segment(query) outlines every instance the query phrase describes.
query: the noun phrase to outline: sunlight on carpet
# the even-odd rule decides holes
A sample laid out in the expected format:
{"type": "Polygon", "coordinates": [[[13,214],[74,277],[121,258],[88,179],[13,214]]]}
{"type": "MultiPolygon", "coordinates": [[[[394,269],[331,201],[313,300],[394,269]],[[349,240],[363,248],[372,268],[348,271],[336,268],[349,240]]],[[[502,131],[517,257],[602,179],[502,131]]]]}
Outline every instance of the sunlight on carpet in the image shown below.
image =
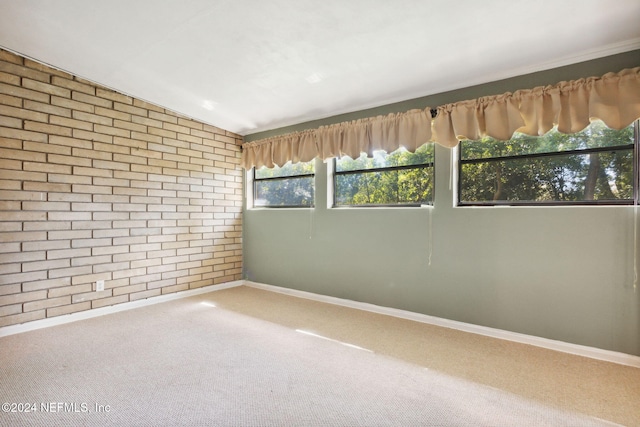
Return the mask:
{"type": "Polygon", "coordinates": [[[372,346],[361,345],[362,338],[348,339],[321,328],[307,317],[316,315],[307,309],[295,322],[288,312],[294,305],[289,297],[265,297],[265,292],[231,289],[26,333],[0,338],[0,402],[35,403],[38,410],[30,413],[0,413],[0,424],[15,426],[99,426],[104,425],[155,426],[200,425],[223,426],[529,426],[610,426],[616,424],[572,411],[563,410],[525,397],[379,352],[372,346]],[[244,299],[245,308],[255,303],[275,317],[280,313],[288,319],[281,322],[269,320],[234,309],[244,299]],[[46,412],[48,403],[76,404],[59,410],[46,412]]]}

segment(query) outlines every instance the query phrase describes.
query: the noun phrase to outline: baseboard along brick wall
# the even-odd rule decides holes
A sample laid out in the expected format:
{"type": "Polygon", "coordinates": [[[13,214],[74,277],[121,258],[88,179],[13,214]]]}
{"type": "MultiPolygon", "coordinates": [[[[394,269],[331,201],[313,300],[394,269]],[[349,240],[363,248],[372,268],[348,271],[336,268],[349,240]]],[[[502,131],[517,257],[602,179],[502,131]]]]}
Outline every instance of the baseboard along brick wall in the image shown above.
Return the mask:
{"type": "Polygon", "coordinates": [[[242,170],[240,166],[240,136],[191,119],[0,49],[0,327],[33,321],[241,279],[242,265],[242,170]],[[96,281],[104,281],[104,291],[96,291],[96,281]]]}

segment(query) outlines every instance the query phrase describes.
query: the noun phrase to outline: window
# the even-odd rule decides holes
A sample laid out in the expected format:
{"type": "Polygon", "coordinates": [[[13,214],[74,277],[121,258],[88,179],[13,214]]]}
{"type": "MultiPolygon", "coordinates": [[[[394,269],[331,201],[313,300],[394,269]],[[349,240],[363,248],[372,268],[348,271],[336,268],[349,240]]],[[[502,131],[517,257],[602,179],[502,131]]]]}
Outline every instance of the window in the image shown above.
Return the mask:
{"type": "Polygon", "coordinates": [[[499,141],[488,137],[478,141],[462,141],[460,145],[458,190],[459,205],[580,204],[633,204],[638,198],[638,122],[622,130],[609,129],[601,121],[596,121],[582,131],[575,134],[562,134],[554,129],[539,137],[517,134],[509,141],[499,141]]]}
{"type": "Polygon", "coordinates": [[[422,145],[413,154],[402,148],[388,155],[383,151],[376,151],[371,159],[363,153],[358,159],[352,159],[346,156],[336,160],[334,178],[334,206],[419,206],[423,204],[432,204],[434,189],[434,143],[422,145]]]}
{"type": "Polygon", "coordinates": [[[268,168],[264,167],[257,170],[254,167],[253,186],[253,205],[256,207],[314,207],[314,160],[309,162],[293,164],[290,162],[281,167],[268,168]]]}

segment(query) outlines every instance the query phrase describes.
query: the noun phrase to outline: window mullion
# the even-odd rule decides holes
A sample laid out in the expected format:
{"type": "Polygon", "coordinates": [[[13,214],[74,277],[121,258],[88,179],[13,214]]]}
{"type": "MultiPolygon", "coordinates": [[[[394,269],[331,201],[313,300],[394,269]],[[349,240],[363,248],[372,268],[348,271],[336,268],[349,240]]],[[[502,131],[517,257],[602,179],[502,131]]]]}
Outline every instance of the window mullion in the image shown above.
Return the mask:
{"type": "Polygon", "coordinates": [[[640,120],[636,120],[634,127],[634,150],[633,163],[634,185],[634,205],[640,205],[640,120]]]}
{"type": "Polygon", "coordinates": [[[582,149],[571,150],[540,153],[534,153],[519,155],[492,157],[473,159],[461,159],[461,164],[471,164],[491,162],[514,160],[539,158],[559,156],[579,155],[583,155],[600,152],[604,152],[628,150],[633,150],[634,146],[633,144],[622,145],[607,147],[598,147],[582,149]]]}

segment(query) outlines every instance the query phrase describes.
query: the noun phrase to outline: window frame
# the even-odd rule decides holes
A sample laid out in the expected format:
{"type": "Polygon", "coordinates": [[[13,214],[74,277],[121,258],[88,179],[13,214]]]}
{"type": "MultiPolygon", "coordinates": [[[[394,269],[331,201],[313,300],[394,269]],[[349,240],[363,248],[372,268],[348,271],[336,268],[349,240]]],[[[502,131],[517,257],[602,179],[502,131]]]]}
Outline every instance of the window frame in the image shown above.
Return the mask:
{"type": "MultiPolygon", "coordinates": [[[[629,144],[605,147],[598,147],[554,152],[525,154],[475,159],[462,159],[462,149],[457,149],[457,185],[456,206],[460,207],[523,206],[635,206],[640,204],[640,167],[639,163],[640,157],[640,120],[636,120],[633,127],[634,133],[633,144],[629,144]],[[491,201],[461,201],[462,187],[462,165],[467,164],[487,163],[518,159],[528,159],[550,157],[558,157],[572,155],[585,155],[600,152],[625,151],[632,150],[633,158],[633,199],[613,200],[587,200],[565,201],[556,200],[542,201],[509,201],[505,200],[491,201]]],[[[465,141],[460,141],[461,145],[465,141]]]]}
{"type": "MultiPolygon", "coordinates": [[[[256,167],[253,167],[251,172],[252,202],[252,208],[265,209],[284,209],[282,208],[300,209],[315,208],[316,191],[315,190],[315,178],[316,174],[315,167],[315,162],[314,164],[314,173],[299,174],[275,177],[258,178],[256,175],[256,167]],[[299,179],[302,178],[312,178],[313,182],[313,194],[312,203],[309,205],[256,205],[255,202],[258,182],[265,181],[271,181],[284,180],[299,179]]],[[[311,161],[316,162],[315,159],[311,161]]]]}
{"type": "MultiPolygon", "coordinates": [[[[389,166],[379,168],[363,169],[359,169],[344,171],[338,171],[337,164],[338,158],[332,158],[332,170],[331,174],[333,183],[331,187],[332,198],[331,203],[331,208],[340,209],[367,208],[412,208],[426,206],[434,206],[435,200],[436,179],[435,166],[435,143],[434,146],[433,159],[431,162],[413,165],[389,166]],[[431,167],[433,171],[433,179],[432,200],[428,203],[397,203],[375,204],[341,205],[337,204],[337,181],[336,177],[340,175],[348,175],[372,173],[407,170],[426,169],[431,167]]],[[[384,153],[388,156],[392,153],[384,153]]],[[[429,141],[427,144],[433,143],[429,141]]]]}
{"type": "Polygon", "coordinates": [[[640,205],[640,119],[635,121],[634,130],[634,150],[633,157],[634,161],[633,165],[634,169],[633,171],[635,180],[634,184],[634,201],[633,205],[636,206],[640,205]]]}

